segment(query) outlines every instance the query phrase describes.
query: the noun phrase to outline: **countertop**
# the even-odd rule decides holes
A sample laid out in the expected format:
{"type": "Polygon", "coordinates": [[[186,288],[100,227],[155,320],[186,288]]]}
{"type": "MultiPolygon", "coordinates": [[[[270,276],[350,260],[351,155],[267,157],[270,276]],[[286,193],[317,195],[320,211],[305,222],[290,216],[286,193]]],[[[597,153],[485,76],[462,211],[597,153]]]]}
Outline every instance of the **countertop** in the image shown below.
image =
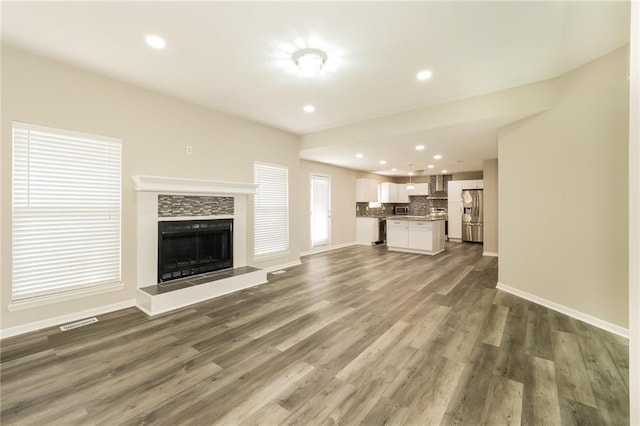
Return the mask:
{"type": "Polygon", "coordinates": [[[406,215],[395,215],[393,216],[388,216],[385,218],[392,220],[396,220],[419,221],[432,221],[447,220],[447,215],[428,215],[424,216],[406,215]]]}

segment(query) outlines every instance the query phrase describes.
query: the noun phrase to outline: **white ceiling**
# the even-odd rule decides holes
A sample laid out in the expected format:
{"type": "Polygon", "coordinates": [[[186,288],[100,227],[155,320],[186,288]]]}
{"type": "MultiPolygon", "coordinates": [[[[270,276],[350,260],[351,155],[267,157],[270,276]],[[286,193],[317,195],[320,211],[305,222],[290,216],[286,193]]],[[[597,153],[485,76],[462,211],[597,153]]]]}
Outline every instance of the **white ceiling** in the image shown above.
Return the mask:
{"type": "MultiPolygon", "coordinates": [[[[299,2],[295,3],[193,2],[80,2],[56,3],[2,2],[2,42],[102,73],[131,83],[298,134],[302,134],[505,89],[557,76],[629,42],[629,2],[470,2],[299,2]],[[322,48],[328,55],[327,70],[312,79],[299,74],[289,57],[294,50],[306,47],[322,48]],[[158,34],[167,41],[167,48],[161,51],[150,49],[144,42],[145,34],[158,34]],[[422,69],[433,70],[433,79],[423,82],[416,81],[415,74],[422,69]],[[314,104],[317,112],[311,114],[301,111],[305,104],[314,104]]],[[[441,140],[443,154],[467,164],[459,170],[478,170],[483,158],[496,158],[495,125],[505,125],[503,120],[450,127],[448,132],[427,135],[441,140]]],[[[354,167],[335,158],[344,147],[336,145],[333,152],[314,155],[312,149],[303,154],[306,158],[354,167]]],[[[387,155],[400,165],[414,162],[415,152],[400,153],[391,149],[387,155]]],[[[392,140],[387,137],[367,142],[372,150],[388,150],[392,140]]],[[[404,140],[407,147],[421,135],[399,133],[396,142],[404,140]]]]}

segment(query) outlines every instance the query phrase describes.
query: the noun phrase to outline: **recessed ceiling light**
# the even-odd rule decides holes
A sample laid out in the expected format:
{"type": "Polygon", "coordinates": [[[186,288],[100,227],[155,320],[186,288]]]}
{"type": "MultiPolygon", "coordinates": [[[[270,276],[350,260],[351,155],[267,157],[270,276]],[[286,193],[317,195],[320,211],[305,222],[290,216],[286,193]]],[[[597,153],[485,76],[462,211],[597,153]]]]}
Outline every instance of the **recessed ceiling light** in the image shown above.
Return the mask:
{"type": "Polygon", "coordinates": [[[365,156],[361,153],[357,153],[355,156],[356,158],[361,159],[365,156]]]}
{"type": "Polygon", "coordinates": [[[433,169],[434,167],[434,165],[431,165],[431,164],[427,166],[429,169],[433,169]]]}
{"type": "Polygon", "coordinates": [[[425,149],[425,146],[423,145],[417,145],[415,148],[416,150],[421,151],[425,149]]]}
{"type": "Polygon", "coordinates": [[[407,174],[410,176],[413,176],[414,175],[413,171],[411,171],[407,174]]]}
{"type": "Polygon", "coordinates": [[[327,59],[327,54],[318,49],[306,48],[297,51],[293,53],[292,58],[293,62],[297,65],[300,71],[306,75],[312,76],[318,74],[322,69],[327,59]]]}
{"type": "Polygon", "coordinates": [[[379,164],[384,165],[387,163],[385,160],[381,160],[380,162],[379,160],[379,164]]]}
{"type": "Polygon", "coordinates": [[[432,76],[432,72],[428,70],[422,70],[424,71],[420,71],[416,76],[417,79],[420,80],[427,80],[431,78],[432,76]]]}
{"type": "Polygon", "coordinates": [[[303,110],[308,113],[314,112],[315,111],[315,107],[312,105],[307,105],[303,107],[303,110]]]}
{"type": "Polygon", "coordinates": [[[391,171],[393,172],[397,171],[397,168],[392,168],[391,171]]]}
{"type": "Polygon", "coordinates": [[[442,170],[442,173],[447,173],[447,170],[442,170]]]}
{"type": "Polygon", "coordinates": [[[442,155],[438,154],[437,154],[432,157],[437,160],[438,160],[442,158],[442,155]]]}
{"type": "Polygon", "coordinates": [[[165,48],[166,44],[166,43],[161,37],[154,35],[147,35],[145,38],[147,44],[151,47],[155,49],[161,49],[165,48]]]}

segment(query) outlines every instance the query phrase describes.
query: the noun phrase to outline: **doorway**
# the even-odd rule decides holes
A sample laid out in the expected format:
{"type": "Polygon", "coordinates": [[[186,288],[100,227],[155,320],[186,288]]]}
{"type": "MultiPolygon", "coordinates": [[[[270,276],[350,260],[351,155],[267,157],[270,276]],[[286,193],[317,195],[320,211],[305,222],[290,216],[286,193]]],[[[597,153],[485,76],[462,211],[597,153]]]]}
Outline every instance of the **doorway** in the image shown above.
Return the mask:
{"type": "Polygon", "coordinates": [[[331,176],[312,174],[310,179],[311,185],[310,191],[311,227],[311,248],[326,246],[330,246],[331,224],[331,176]]]}

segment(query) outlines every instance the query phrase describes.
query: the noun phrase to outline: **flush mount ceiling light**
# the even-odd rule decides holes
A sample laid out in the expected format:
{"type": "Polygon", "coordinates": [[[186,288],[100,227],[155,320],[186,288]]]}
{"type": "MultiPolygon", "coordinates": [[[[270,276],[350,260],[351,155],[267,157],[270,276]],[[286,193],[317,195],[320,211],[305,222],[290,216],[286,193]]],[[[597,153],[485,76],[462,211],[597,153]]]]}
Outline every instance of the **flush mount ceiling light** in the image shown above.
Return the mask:
{"type": "Polygon", "coordinates": [[[156,35],[147,35],[145,38],[146,43],[151,47],[155,49],[164,49],[166,45],[166,42],[160,37],[156,35]]]}
{"type": "Polygon", "coordinates": [[[304,48],[293,53],[292,58],[293,61],[301,72],[306,75],[312,76],[318,74],[324,66],[327,60],[327,55],[322,50],[311,48],[304,48]]]}
{"type": "Polygon", "coordinates": [[[437,160],[438,160],[442,158],[442,155],[438,154],[437,154],[432,157],[437,160]]]}
{"type": "Polygon", "coordinates": [[[429,169],[433,169],[434,167],[435,166],[431,164],[427,166],[429,169]]]}
{"type": "Polygon", "coordinates": [[[417,151],[421,151],[425,149],[425,146],[423,145],[416,145],[415,148],[417,151]]]}
{"type": "Polygon", "coordinates": [[[381,165],[385,165],[387,162],[384,160],[380,160],[382,161],[379,161],[380,166],[381,165]]]}
{"type": "Polygon", "coordinates": [[[361,153],[358,153],[354,156],[358,159],[361,159],[365,156],[361,153]]]}
{"type": "Polygon", "coordinates": [[[415,185],[412,184],[412,178],[411,178],[413,174],[413,165],[411,164],[409,164],[410,171],[409,174],[409,181],[406,186],[406,189],[409,190],[413,190],[415,189],[415,185]]]}
{"type": "Polygon", "coordinates": [[[303,107],[303,110],[308,113],[314,112],[315,111],[315,107],[312,105],[307,105],[303,107]]]}
{"type": "Polygon", "coordinates": [[[417,79],[422,81],[430,79],[432,76],[432,72],[428,70],[422,70],[424,71],[420,71],[416,76],[417,79]]]}

